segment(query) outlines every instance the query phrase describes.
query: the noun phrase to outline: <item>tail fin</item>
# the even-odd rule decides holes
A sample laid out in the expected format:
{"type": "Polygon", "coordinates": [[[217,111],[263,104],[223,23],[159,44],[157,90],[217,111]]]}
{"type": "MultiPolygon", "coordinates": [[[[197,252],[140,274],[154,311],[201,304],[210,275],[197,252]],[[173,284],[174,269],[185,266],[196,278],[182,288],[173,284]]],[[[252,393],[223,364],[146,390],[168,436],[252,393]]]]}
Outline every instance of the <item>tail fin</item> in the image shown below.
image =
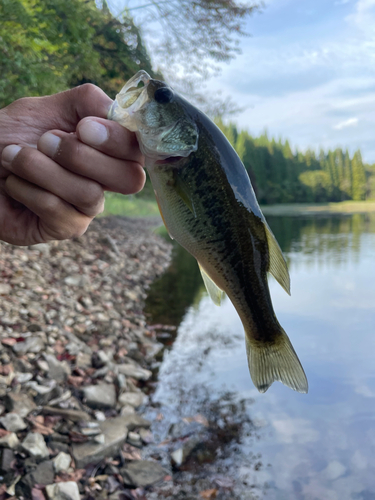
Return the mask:
{"type": "Polygon", "coordinates": [[[254,384],[261,393],[266,392],[273,382],[277,380],[294,390],[301,393],[308,393],[308,382],[302,366],[286,333],[281,329],[281,335],[278,335],[273,343],[267,342],[254,341],[250,339],[245,334],[249,368],[251,377],[254,384]]]}

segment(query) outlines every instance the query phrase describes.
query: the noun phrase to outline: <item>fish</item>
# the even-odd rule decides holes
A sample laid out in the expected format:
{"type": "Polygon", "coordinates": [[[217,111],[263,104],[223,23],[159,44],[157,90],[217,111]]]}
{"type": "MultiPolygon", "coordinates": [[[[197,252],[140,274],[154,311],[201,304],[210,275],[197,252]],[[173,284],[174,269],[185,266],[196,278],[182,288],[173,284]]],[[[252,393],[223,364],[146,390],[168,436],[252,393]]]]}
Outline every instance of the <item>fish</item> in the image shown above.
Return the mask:
{"type": "Polygon", "coordinates": [[[273,307],[268,284],[269,272],[290,295],[290,278],[285,258],[259,206],[246,169],[232,146],[214,122],[166,83],[152,78],[145,71],[141,70],[124,85],[111,106],[108,117],[136,134],[145,162],[164,224],[170,236],[196,258],[208,293],[215,304],[219,305],[224,293],[229,297],[243,324],[250,377],[259,392],[265,393],[275,380],[301,393],[308,393],[307,378],[296,353],[287,335],[277,319],[273,307]]]}

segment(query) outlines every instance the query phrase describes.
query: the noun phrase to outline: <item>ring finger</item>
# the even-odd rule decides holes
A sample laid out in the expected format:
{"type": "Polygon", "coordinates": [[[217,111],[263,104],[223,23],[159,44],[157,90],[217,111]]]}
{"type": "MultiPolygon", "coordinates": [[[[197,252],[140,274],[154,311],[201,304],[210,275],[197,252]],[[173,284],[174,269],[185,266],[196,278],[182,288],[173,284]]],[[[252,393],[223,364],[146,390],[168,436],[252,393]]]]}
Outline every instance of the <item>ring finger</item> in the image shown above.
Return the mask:
{"type": "Polygon", "coordinates": [[[12,145],[5,148],[3,152],[2,161],[3,166],[10,172],[19,177],[57,196],[68,203],[72,205],[81,212],[89,217],[93,217],[102,211],[104,206],[104,195],[102,186],[97,182],[67,170],[37,149],[12,145]]]}

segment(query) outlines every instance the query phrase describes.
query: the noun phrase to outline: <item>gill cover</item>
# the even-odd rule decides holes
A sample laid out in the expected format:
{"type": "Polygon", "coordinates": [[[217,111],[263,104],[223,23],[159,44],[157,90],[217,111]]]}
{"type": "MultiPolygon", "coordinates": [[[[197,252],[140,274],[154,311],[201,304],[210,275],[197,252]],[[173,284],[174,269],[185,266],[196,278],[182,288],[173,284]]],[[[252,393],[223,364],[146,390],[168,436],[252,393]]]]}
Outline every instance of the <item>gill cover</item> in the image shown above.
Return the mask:
{"type": "Polygon", "coordinates": [[[109,111],[108,118],[119,123],[129,130],[136,133],[143,154],[147,157],[161,160],[171,157],[186,157],[198,149],[198,130],[194,121],[189,117],[184,108],[184,101],[165,83],[151,78],[143,69],[129,80],[117,96],[109,111]]]}

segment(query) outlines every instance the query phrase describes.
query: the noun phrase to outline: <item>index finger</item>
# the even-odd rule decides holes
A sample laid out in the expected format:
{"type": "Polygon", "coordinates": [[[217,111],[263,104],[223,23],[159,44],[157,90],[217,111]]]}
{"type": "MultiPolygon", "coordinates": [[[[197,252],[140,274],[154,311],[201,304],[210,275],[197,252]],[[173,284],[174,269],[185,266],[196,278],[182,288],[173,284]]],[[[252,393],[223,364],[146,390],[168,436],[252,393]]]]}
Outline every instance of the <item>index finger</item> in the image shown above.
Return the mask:
{"type": "Polygon", "coordinates": [[[88,117],[83,119],[78,123],[76,132],[80,141],[112,157],[120,159],[129,159],[129,152],[131,152],[131,159],[136,162],[143,164],[144,160],[143,156],[139,148],[138,142],[134,133],[129,131],[119,124],[113,121],[95,117],[88,117]]]}

